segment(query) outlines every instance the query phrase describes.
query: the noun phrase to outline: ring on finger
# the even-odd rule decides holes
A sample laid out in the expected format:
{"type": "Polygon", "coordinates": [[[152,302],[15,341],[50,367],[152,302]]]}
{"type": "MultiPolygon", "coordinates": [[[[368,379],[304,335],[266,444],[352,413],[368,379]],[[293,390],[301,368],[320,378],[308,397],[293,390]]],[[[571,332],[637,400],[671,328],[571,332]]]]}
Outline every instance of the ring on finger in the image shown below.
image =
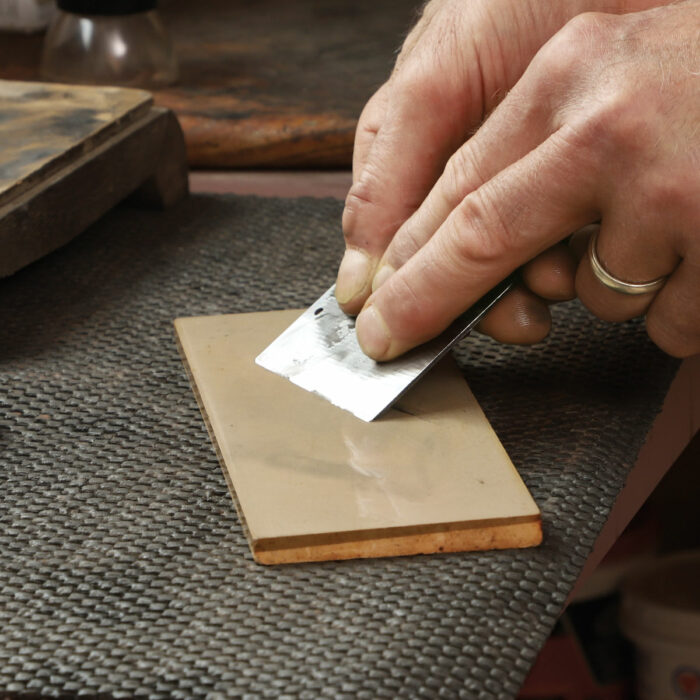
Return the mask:
{"type": "Polygon", "coordinates": [[[647,282],[637,283],[624,281],[610,274],[601,263],[597,253],[596,246],[598,231],[596,231],[590,236],[589,255],[592,271],[597,280],[610,289],[623,294],[632,295],[646,294],[658,291],[665,283],[668,277],[667,275],[662,276],[647,282]]]}

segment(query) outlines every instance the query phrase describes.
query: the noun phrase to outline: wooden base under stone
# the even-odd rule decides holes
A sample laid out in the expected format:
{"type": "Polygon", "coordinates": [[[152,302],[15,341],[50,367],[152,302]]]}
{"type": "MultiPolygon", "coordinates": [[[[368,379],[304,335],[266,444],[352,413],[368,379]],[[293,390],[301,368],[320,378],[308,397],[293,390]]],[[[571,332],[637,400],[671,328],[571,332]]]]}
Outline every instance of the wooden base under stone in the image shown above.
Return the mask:
{"type": "Polygon", "coordinates": [[[158,207],[170,206],[187,194],[188,186],[183,135],[174,114],[166,109],[153,107],[151,94],[141,90],[7,81],[0,81],[0,277],[9,275],[68,242],[132,192],[145,204],[158,207]]]}

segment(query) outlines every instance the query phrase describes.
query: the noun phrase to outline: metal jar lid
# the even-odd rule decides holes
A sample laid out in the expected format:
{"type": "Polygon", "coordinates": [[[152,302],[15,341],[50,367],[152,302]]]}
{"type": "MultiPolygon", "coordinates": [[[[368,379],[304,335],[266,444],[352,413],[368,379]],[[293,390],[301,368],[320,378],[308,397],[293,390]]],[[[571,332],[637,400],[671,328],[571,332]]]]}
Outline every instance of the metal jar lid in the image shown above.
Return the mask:
{"type": "Polygon", "coordinates": [[[157,5],[157,0],[57,0],[58,7],[62,10],[73,14],[86,15],[106,15],[115,16],[132,14],[154,10],[157,5]]]}

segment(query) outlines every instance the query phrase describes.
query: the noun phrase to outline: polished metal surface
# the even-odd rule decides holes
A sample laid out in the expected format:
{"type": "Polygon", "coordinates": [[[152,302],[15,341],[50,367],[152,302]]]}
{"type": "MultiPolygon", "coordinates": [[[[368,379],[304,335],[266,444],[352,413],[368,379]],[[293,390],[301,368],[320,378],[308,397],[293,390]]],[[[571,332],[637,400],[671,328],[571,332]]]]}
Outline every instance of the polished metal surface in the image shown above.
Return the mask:
{"type": "Polygon", "coordinates": [[[388,408],[463,337],[470,332],[486,313],[513,285],[513,278],[509,277],[481,299],[438,337],[390,362],[378,363],[363,353],[356,338],[354,318],[347,316],[338,306],[332,286],[255,359],[257,364],[286,378],[304,389],[318,394],[337,406],[349,411],[362,420],[371,421],[388,408]]]}

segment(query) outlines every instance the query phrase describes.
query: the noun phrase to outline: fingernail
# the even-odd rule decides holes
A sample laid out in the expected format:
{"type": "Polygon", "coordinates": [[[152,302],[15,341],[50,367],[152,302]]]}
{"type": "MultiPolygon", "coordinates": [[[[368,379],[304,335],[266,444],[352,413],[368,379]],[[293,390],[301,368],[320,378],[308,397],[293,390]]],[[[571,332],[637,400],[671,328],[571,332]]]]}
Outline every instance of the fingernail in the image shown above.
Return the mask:
{"type": "Polygon", "coordinates": [[[395,269],[391,265],[387,264],[383,264],[375,275],[372,282],[372,289],[373,293],[377,289],[383,284],[395,273],[395,269]]]}
{"type": "Polygon", "coordinates": [[[372,267],[369,256],[365,253],[356,249],[347,249],[341,262],[338,275],[335,292],[336,299],[340,304],[344,304],[348,302],[358,295],[367,286],[372,267]]]}
{"type": "Polygon", "coordinates": [[[387,325],[378,310],[373,306],[369,306],[360,313],[356,321],[356,332],[358,341],[362,349],[366,354],[375,359],[382,359],[390,347],[391,339],[391,335],[387,325]]]}

